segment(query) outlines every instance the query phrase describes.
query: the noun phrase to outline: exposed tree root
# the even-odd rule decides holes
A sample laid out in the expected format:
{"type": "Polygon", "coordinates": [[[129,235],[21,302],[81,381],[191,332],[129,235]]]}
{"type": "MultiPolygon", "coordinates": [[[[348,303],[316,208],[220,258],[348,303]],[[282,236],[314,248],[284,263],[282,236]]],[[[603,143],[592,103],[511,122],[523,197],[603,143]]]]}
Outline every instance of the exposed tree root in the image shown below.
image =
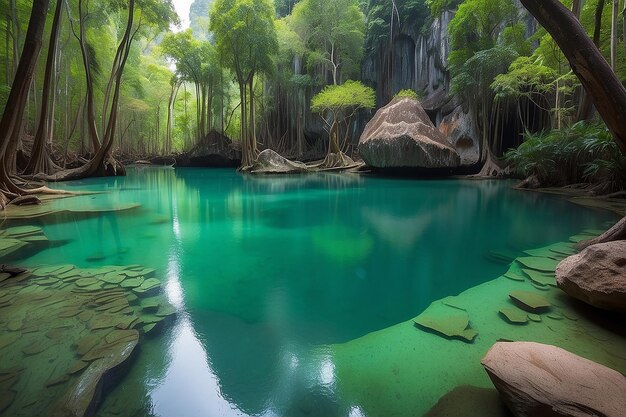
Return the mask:
{"type": "Polygon", "coordinates": [[[610,229],[600,236],[596,238],[578,243],[576,246],[576,249],[581,250],[593,245],[602,243],[606,243],[619,240],[626,240],[626,217],[624,217],[615,225],[610,229]]]}

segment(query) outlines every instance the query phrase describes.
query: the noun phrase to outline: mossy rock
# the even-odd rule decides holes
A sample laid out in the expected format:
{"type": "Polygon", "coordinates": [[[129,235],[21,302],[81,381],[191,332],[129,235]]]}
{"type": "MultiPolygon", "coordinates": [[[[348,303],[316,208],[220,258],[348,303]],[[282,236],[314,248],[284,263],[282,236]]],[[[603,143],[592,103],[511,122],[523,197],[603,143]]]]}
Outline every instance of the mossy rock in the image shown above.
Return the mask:
{"type": "Polygon", "coordinates": [[[541,257],[521,257],[517,258],[517,262],[528,268],[543,272],[547,272],[552,273],[555,271],[559,261],[551,258],[541,257]]]}
{"type": "Polygon", "coordinates": [[[154,292],[155,290],[159,289],[161,284],[159,280],[155,278],[149,278],[144,281],[139,287],[133,288],[134,292],[141,296],[146,296],[150,293],[154,292]]]}
{"type": "Polygon", "coordinates": [[[127,278],[119,285],[123,288],[128,288],[132,289],[133,288],[137,288],[141,286],[145,280],[142,276],[138,276],[140,277],[131,278],[127,278]]]}
{"type": "Polygon", "coordinates": [[[470,325],[469,314],[456,308],[449,307],[437,301],[429,306],[425,311],[413,320],[415,324],[419,327],[434,331],[438,334],[453,339],[458,339],[467,342],[472,342],[478,334],[470,325]]]}
{"type": "Polygon", "coordinates": [[[20,238],[40,234],[42,233],[42,229],[36,226],[15,226],[17,227],[12,227],[4,230],[5,235],[16,238],[20,238]]]}
{"type": "Polygon", "coordinates": [[[536,313],[544,311],[551,307],[551,303],[544,297],[539,294],[534,292],[524,291],[512,291],[508,296],[522,308],[528,312],[532,313],[536,313]]]}
{"type": "Polygon", "coordinates": [[[523,324],[527,324],[529,319],[528,318],[527,313],[517,308],[513,307],[504,307],[499,310],[500,315],[509,323],[519,325],[523,324]]]}
{"type": "Polygon", "coordinates": [[[550,286],[557,287],[556,279],[554,274],[548,274],[538,271],[531,269],[523,269],[523,271],[531,280],[533,282],[541,286],[550,286]]]}

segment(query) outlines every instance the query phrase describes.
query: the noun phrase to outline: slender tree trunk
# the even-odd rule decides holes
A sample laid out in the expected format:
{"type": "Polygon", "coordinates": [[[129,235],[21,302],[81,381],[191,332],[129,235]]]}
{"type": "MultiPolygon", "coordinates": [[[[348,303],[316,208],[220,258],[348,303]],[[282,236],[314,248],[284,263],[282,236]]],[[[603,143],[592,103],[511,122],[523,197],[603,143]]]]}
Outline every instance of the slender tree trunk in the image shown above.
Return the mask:
{"type": "Polygon", "coordinates": [[[33,0],[30,18],[23,51],[6,105],[0,123],[0,207],[4,207],[9,200],[23,193],[23,191],[13,183],[7,171],[7,160],[15,155],[7,155],[7,151],[15,142],[15,132],[21,129],[28,90],[31,84],[42,44],[42,40],[49,0],[33,0]]]}
{"type": "Polygon", "coordinates": [[[619,0],[612,0],[612,6],[611,29],[611,41],[610,46],[611,54],[610,52],[611,67],[615,71],[617,58],[618,28],[619,2],[619,0]]]}
{"type": "MultiPolygon", "coordinates": [[[[592,99],[585,89],[583,88],[581,95],[581,101],[576,119],[579,121],[587,120],[591,119],[593,107],[592,99]]],[[[601,32],[603,9],[604,11],[605,0],[598,0],[595,11],[593,40],[594,44],[599,48],[601,32]]]]}
{"type": "Polygon", "coordinates": [[[50,119],[54,117],[54,93],[53,95],[55,73],[53,75],[57,53],[58,41],[61,23],[63,0],[57,0],[50,37],[47,61],[45,71],[42,98],[41,113],[37,130],[36,132],[29,162],[24,172],[26,174],[35,174],[40,173],[51,174],[60,168],[53,163],[47,151],[46,144],[50,142],[51,128],[50,119]]]}
{"type": "Polygon", "coordinates": [[[251,75],[249,84],[250,96],[249,100],[250,112],[249,129],[251,157],[253,161],[256,159],[258,153],[256,131],[255,109],[254,90],[254,75],[251,75]]]}
{"type": "Polygon", "coordinates": [[[573,14],[557,0],[520,0],[529,11],[546,29],[552,36],[561,49],[571,65],[572,69],[594,101],[596,108],[614,137],[622,153],[626,156],[626,89],[616,75],[573,14]]]}

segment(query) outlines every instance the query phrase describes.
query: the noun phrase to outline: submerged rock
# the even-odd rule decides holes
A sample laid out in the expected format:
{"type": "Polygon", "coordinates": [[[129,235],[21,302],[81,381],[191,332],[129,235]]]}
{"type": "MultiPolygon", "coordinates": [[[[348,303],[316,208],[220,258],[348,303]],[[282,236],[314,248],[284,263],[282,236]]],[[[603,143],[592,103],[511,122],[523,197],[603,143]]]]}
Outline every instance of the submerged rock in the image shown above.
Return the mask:
{"type": "Polygon", "coordinates": [[[379,169],[400,168],[452,168],[460,165],[460,158],[458,153],[447,140],[445,136],[435,127],[418,101],[410,98],[397,98],[385,107],[381,108],[367,125],[359,141],[359,151],[361,156],[368,165],[379,169]]]}
{"type": "Polygon", "coordinates": [[[551,308],[551,303],[544,297],[534,292],[524,291],[512,291],[509,295],[510,298],[523,309],[531,313],[537,313],[545,310],[551,308]]]}
{"type": "Polygon", "coordinates": [[[459,339],[468,342],[472,342],[479,333],[471,328],[469,315],[464,311],[437,301],[431,304],[425,311],[413,320],[415,324],[421,327],[435,332],[440,335],[453,339],[459,339]]]}
{"type": "Polygon", "coordinates": [[[500,398],[496,390],[465,385],[456,387],[452,391],[441,397],[435,406],[424,415],[424,417],[474,417],[497,416],[511,416],[505,405],[500,398]]]}
{"type": "Polygon", "coordinates": [[[557,285],[569,295],[595,307],[615,311],[626,312],[626,240],[597,244],[588,247],[579,254],[567,258],[559,264],[556,273],[557,285]]]}
{"type": "Polygon", "coordinates": [[[268,149],[261,152],[252,166],[250,171],[254,173],[277,174],[298,173],[307,172],[308,168],[304,163],[291,161],[278,154],[278,153],[270,149],[268,149]]]}
{"type": "Polygon", "coordinates": [[[626,409],[626,378],[618,372],[609,368],[573,354],[557,347],[530,342],[517,342],[503,343],[495,343],[483,359],[482,363],[493,383],[512,412],[519,417],[569,416],[576,417],[590,416],[623,417],[626,409]]]}

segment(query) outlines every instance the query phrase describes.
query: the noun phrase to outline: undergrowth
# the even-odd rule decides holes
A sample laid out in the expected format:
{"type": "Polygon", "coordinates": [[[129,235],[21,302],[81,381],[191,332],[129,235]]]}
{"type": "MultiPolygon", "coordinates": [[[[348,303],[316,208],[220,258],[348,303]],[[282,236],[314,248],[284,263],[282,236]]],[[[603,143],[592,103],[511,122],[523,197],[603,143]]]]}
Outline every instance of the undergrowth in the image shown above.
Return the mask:
{"type": "Polygon", "coordinates": [[[593,184],[599,192],[608,193],[626,189],[626,160],[604,124],[579,122],[567,128],[525,135],[524,143],[517,148],[507,152],[505,157],[517,174],[523,177],[535,176],[542,186],[561,186],[584,183],[593,184]]]}

